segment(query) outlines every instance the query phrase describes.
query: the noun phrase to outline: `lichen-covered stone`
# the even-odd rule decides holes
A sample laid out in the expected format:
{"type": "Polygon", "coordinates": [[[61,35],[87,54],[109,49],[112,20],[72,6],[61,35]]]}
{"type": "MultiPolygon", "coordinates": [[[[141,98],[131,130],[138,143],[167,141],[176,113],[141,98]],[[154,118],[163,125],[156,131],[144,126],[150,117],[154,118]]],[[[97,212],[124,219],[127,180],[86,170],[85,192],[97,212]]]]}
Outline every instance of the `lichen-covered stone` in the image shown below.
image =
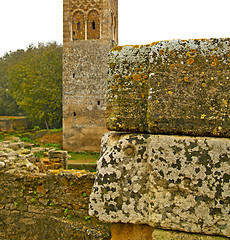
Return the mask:
{"type": "Polygon", "coordinates": [[[230,195],[229,181],[230,171],[229,161],[230,151],[230,139],[224,138],[194,137],[142,134],[114,133],[110,133],[103,136],[102,143],[101,156],[97,166],[98,170],[95,183],[90,198],[90,215],[97,216],[100,220],[113,223],[120,222],[124,223],[145,224],[158,228],[184,231],[193,233],[214,234],[230,237],[229,195],[230,195]]]}
{"type": "Polygon", "coordinates": [[[230,131],[230,39],[202,39],[200,40],[190,40],[186,41],[180,40],[163,41],[144,46],[132,46],[116,47],[110,52],[109,59],[109,77],[107,107],[107,126],[109,130],[135,132],[193,135],[198,136],[211,136],[230,137],[230,131]]]}

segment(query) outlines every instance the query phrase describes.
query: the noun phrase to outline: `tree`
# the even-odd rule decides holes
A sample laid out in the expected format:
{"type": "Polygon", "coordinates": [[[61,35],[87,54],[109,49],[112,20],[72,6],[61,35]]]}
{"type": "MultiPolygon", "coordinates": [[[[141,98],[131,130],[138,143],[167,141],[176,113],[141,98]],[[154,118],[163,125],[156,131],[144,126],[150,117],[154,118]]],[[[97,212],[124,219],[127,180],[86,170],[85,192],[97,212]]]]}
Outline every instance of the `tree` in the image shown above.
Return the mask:
{"type": "MultiPolygon", "coordinates": [[[[2,58],[0,58],[0,116],[19,116],[24,114],[23,111],[17,104],[13,97],[10,95],[9,88],[7,72],[7,68],[9,64],[9,59],[11,58],[9,54],[7,54],[2,58]]],[[[17,53],[16,55],[21,55],[17,53]]]]}
{"type": "Polygon", "coordinates": [[[8,69],[9,88],[10,92],[17,103],[27,114],[30,120],[35,123],[40,125],[40,127],[46,126],[46,128],[61,127],[62,111],[62,46],[57,44],[55,41],[51,43],[44,44],[40,43],[37,47],[32,45],[31,44],[17,63],[14,62],[8,69]]]}

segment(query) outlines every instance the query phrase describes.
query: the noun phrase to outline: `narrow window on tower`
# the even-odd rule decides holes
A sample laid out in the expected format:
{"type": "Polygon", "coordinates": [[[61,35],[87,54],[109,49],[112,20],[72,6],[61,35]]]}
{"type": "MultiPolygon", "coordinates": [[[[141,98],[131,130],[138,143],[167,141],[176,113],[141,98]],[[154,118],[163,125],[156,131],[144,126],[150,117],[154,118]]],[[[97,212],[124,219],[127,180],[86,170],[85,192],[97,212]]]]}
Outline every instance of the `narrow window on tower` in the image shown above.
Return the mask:
{"type": "Polygon", "coordinates": [[[95,30],[96,29],[96,25],[94,19],[92,22],[92,29],[95,30]]]}
{"type": "Polygon", "coordinates": [[[87,22],[87,39],[100,39],[100,17],[99,13],[95,10],[93,10],[88,13],[87,22]]]}
{"type": "Polygon", "coordinates": [[[78,20],[77,27],[78,32],[81,28],[81,24],[78,20]]]}
{"type": "Polygon", "coordinates": [[[84,23],[85,21],[83,12],[79,11],[77,11],[73,13],[72,18],[72,39],[75,40],[85,40],[85,25],[84,23]]]}

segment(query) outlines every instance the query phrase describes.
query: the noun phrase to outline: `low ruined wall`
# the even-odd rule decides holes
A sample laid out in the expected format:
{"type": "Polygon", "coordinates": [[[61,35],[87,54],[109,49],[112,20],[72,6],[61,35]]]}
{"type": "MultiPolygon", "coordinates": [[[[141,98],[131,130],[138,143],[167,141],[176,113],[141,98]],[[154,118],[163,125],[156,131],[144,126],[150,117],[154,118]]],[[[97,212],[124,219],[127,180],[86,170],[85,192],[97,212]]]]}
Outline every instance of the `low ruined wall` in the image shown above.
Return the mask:
{"type": "Polygon", "coordinates": [[[85,171],[79,171],[53,170],[46,174],[37,173],[19,174],[11,174],[0,171],[0,178],[0,239],[7,239],[55,239],[109,239],[110,231],[108,227],[101,224],[88,216],[88,199],[94,180],[94,175],[85,171]]]}
{"type": "Polygon", "coordinates": [[[23,130],[28,129],[28,121],[26,117],[2,117],[4,116],[0,117],[0,131],[3,132],[10,132],[18,130],[23,130]]]}

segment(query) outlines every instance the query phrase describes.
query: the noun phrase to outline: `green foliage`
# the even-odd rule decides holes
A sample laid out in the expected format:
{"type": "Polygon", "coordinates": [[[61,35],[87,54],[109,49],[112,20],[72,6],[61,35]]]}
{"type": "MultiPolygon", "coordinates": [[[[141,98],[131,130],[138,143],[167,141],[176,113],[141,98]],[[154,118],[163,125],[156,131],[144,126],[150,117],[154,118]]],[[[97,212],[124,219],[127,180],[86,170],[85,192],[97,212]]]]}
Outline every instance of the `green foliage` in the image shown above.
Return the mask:
{"type": "MultiPolygon", "coordinates": [[[[9,55],[5,55],[5,56],[6,57],[0,58],[0,116],[20,116],[24,114],[23,110],[21,109],[20,109],[15,100],[11,95],[9,89],[9,85],[7,71],[10,66],[10,62],[14,61],[13,60],[9,55]]],[[[23,52],[24,51],[19,50],[13,54],[15,59],[18,59],[19,57],[23,52]]]]}
{"type": "Polygon", "coordinates": [[[65,214],[68,214],[68,209],[67,207],[64,211],[65,214]]]}
{"type": "Polygon", "coordinates": [[[34,128],[32,129],[36,130],[40,130],[40,127],[38,126],[34,126],[34,128]]]}
{"type": "Polygon", "coordinates": [[[0,141],[3,141],[4,139],[4,133],[0,132],[0,141]]]}
{"type": "MultiPolygon", "coordinates": [[[[20,61],[12,61],[7,69],[8,73],[9,91],[20,108],[24,110],[34,126],[39,126],[39,128],[47,128],[61,127],[62,111],[62,46],[61,46],[54,42],[55,43],[42,44],[41,42],[37,47],[30,45],[26,52],[21,52],[17,56],[20,61]]],[[[6,57],[12,59],[11,53],[10,55],[6,57]]]]}
{"type": "Polygon", "coordinates": [[[68,159],[71,160],[75,160],[82,159],[80,160],[89,159],[93,161],[91,162],[95,162],[95,164],[98,159],[100,155],[99,153],[93,152],[83,151],[85,152],[68,152],[71,157],[71,158],[68,159]]]}
{"type": "Polygon", "coordinates": [[[58,149],[60,149],[61,145],[60,144],[52,143],[47,143],[43,145],[46,147],[52,147],[58,149]]]}

